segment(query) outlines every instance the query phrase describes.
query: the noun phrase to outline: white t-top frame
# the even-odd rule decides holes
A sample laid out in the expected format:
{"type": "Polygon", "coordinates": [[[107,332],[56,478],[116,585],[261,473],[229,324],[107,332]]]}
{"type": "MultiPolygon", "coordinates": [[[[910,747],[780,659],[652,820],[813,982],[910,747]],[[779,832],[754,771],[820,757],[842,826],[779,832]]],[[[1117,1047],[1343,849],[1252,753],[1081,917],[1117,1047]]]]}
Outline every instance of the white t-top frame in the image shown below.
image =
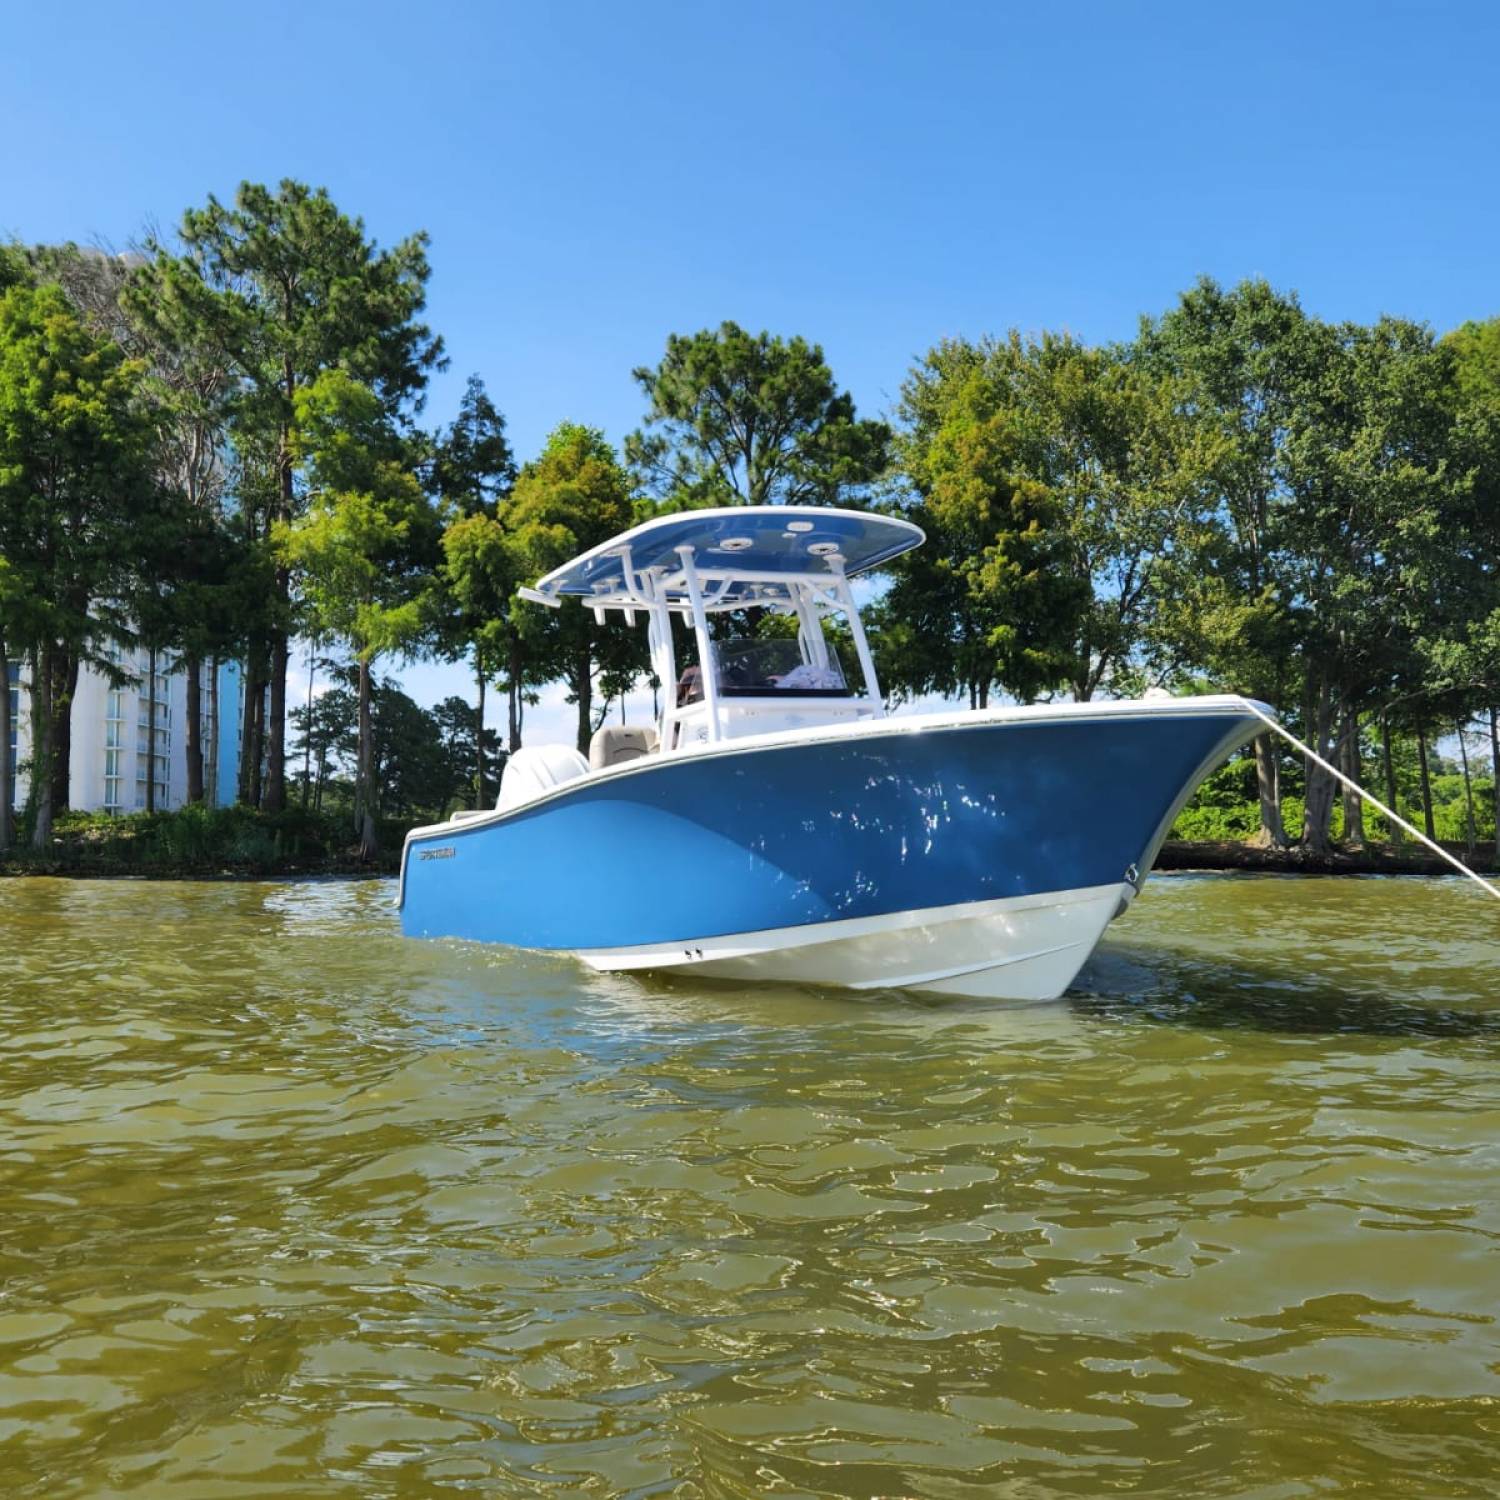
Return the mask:
{"type": "MultiPolygon", "coordinates": [[[[727,738],[726,709],[719,690],[708,616],[754,606],[797,616],[799,649],[805,662],[823,669],[830,663],[821,619],[840,613],[846,616],[863,679],[863,694],[851,695],[864,717],[884,717],[884,706],[866,633],[846,574],[833,558],[820,559],[818,569],[803,573],[756,570],[699,559],[692,545],[676,547],[677,565],[637,569],[633,563],[629,543],[618,546],[619,576],[578,599],[602,623],[607,610],[619,610],[633,627],[638,612],[645,615],[652,668],[664,691],[659,727],[662,752],[688,747],[674,732],[690,710],[696,719],[699,704],[677,706],[677,659],[672,640],[671,617],[675,612],[691,622],[697,644],[708,744],[727,738]]],[[[556,608],[561,598],[523,587],[521,597],[556,608]]]]}

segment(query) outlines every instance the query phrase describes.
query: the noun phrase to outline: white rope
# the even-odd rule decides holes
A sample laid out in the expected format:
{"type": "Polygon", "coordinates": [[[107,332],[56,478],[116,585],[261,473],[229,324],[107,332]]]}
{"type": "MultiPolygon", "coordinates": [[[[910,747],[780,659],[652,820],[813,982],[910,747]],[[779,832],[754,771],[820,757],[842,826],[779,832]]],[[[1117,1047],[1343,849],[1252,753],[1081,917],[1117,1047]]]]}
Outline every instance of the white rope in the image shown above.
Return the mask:
{"type": "Polygon", "coordinates": [[[1242,697],[1241,702],[1259,718],[1301,752],[1374,807],[1381,813],[1499,901],[1500,889],[1463,863],[1400,816],[1314,751],[1277,720],[1259,707],[1254,701],[1242,697]]]}

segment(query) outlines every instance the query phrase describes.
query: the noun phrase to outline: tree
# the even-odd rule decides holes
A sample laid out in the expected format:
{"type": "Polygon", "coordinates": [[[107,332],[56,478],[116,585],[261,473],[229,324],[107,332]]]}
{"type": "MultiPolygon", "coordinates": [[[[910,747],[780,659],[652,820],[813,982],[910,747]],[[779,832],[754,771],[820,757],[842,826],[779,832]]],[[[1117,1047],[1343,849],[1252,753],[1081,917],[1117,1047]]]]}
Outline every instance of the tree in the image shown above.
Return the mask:
{"type": "Polygon", "coordinates": [[[186,681],[185,753],[188,803],[204,801],[204,758],[201,740],[203,661],[235,649],[248,618],[263,611],[243,608],[249,602],[241,582],[256,566],[251,537],[229,524],[227,505],[232,471],[226,455],[237,372],[232,354],[172,293],[172,279],[161,260],[136,264],[116,294],[135,344],[148,362],[147,393],[157,418],[159,482],[176,502],[182,516],[179,536],[162,561],[161,576],[171,581],[170,617],[164,623],[165,640],[182,651],[186,681]]]}
{"type": "MultiPolygon", "coordinates": [[[[8,852],[13,845],[15,837],[14,819],[15,767],[11,762],[10,744],[12,731],[10,693],[11,671],[7,635],[12,615],[19,615],[20,593],[16,570],[6,558],[7,541],[0,531],[0,855],[8,852]]],[[[0,507],[0,522],[4,517],[4,509],[0,507]]]]}
{"type": "Polygon", "coordinates": [[[305,755],[310,785],[308,798],[315,812],[322,812],[325,788],[331,771],[352,760],[357,761],[359,710],[357,691],[341,686],[330,688],[291,710],[290,715],[295,735],[294,750],[305,755]]]}
{"type": "Polygon", "coordinates": [[[371,704],[371,730],[374,773],[382,792],[382,810],[396,817],[433,821],[445,815],[456,793],[461,793],[467,766],[456,767],[433,714],[420,706],[390,680],[374,683],[371,704]]]}
{"type": "MultiPolygon", "coordinates": [[[[1396,698],[1426,691],[1416,647],[1424,626],[1461,619],[1471,610],[1470,563],[1461,539],[1472,534],[1473,474],[1457,461],[1463,449],[1450,400],[1451,356],[1424,326],[1385,316],[1369,327],[1349,324],[1320,329],[1324,354],[1297,393],[1285,446],[1286,481],[1293,500],[1283,523],[1297,598],[1296,621],[1303,655],[1304,715],[1314,745],[1325,757],[1342,756],[1344,772],[1358,780],[1359,719],[1396,698]]],[[[1314,763],[1308,769],[1303,841],[1315,849],[1327,846],[1335,783],[1314,763]]],[[[1357,809],[1346,805],[1347,825],[1359,837],[1357,809]]]]}
{"type": "Polygon", "coordinates": [[[461,697],[451,696],[436,704],[428,713],[436,732],[437,743],[442,754],[446,780],[440,801],[445,803],[456,797],[461,797],[472,788],[474,767],[481,766],[484,785],[497,786],[507,757],[496,731],[478,725],[469,705],[461,697]]]}
{"type": "Polygon", "coordinates": [[[493,564],[504,552],[499,510],[516,473],[503,418],[489,398],[481,378],[470,375],[455,423],[436,442],[432,467],[433,487],[450,526],[444,536],[445,564],[439,575],[441,584],[439,640],[450,653],[472,652],[476,683],[473,777],[475,808],[487,805],[486,765],[478,747],[483,742],[486,683],[502,663],[510,702],[512,750],[519,742],[518,634],[511,628],[487,629],[507,615],[514,586],[505,567],[493,564]]]}
{"type": "Polygon", "coordinates": [[[1472,525],[1466,528],[1470,606],[1460,640],[1449,649],[1461,655],[1461,663],[1448,665],[1454,679],[1469,684],[1467,710],[1487,717],[1494,782],[1494,812],[1500,826],[1500,317],[1465,324],[1442,340],[1453,356],[1453,379],[1458,429],[1467,448],[1467,460],[1474,478],[1472,525]]]}
{"type": "MultiPolygon", "coordinates": [[[[6,506],[4,489],[0,489],[0,854],[7,852],[15,842],[14,791],[16,768],[11,762],[10,741],[12,732],[10,694],[11,667],[10,648],[18,643],[16,624],[26,603],[17,568],[7,559],[20,552],[21,536],[6,534],[6,525],[14,526],[22,517],[21,507],[6,506]]],[[[0,245],[0,294],[15,285],[30,285],[33,280],[28,259],[19,245],[0,245]]]]}
{"type": "MultiPolygon", "coordinates": [[[[929,554],[899,561],[884,617],[888,642],[909,641],[913,650],[897,654],[898,680],[925,657],[950,648],[965,664],[957,678],[981,704],[992,680],[1026,701],[1062,685],[1080,702],[1139,675],[1146,655],[1158,648],[1152,633],[1170,571],[1200,544],[1203,513],[1211,502],[1220,445],[1212,429],[1181,409],[1170,381],[1136,365],[1120,351],[1091,349],[1064,335],[1026,339],[1014,332],[1003,339],[947,340],[932,349],[903,385],[899,450],[904,473],[922,501],[912,517],[930,531],[929,554]],[[901,619],[923,623],[902,632],[901,619]]],[[[937,688],[945,675],[934,661],[917,676],[937,688]]]]}
{"type": "MultiPolygon", "coordinates": [[[[599,430],[564,422],[550,436],[541,455],[520,472],[509,504],[511,547],[524,575],[535,579],[628,528],[636,520],[629,476],[599,430]]],[[[647,666],[643,641],[611,611],[601,624],[590,611],[567,600],[557,611],[533,606],[518,615],[519,634],[538,662],[538,672],[563,679],[578,710],[577,745],[585,753],[597,724],[593,715],[594,679],[598,674],[605,701],[622,693],[647,666]]]]}
{"type": "Polygon", "coordinates": [[[1481,321],[1468,321],[1446,335],[1442,341],[1454,355],[1454,385],[1460,399],[1472,402],[1491,402],[1500,397],[1500,316],[1481,321]]]}
{"type": "Polygon", "coordinates": [[[480,376],[470,374],[455,420],[435,444],[432,462],[433,489],[445,506],[457,516],[493,512],[516,478],[516,464],[506,433],[504,417],[493,403],[480,376]]]}
{"type": "Polygon", "coordinates": [[[672,506],[792,503],[840,504],[858,495],[887,468],[891,433],[883,422],[857,419],[852,397],[838,390],[821,348],[798,337],[787,340],[763,332],[753,336],[731,321],[714,330],[669,337],[662,363],[632,372],[650,404],[645,427],[626,438],[625,459],[643,487],[672,506]]]}
{"type": "Polygon", "coordinates": [[[477,662],[483,662],[485,674],[496,676],[505,686],[508,703],[508,749],[511,754],[521,747],[522,709],[528,682],[536,667],[528,655],[528,638],[522,627],[522,614],[533,609],[516,599],[516,590],[535,576],[529,560],[511,532],[511,506],[506,506],[506,517],[481,511],[455,519],[444,531],[441,575],[445,594],[451,605],[450,618],[472,642],[477,662]]]}
{"type": "MultiPolygon", "coordinates": [[[[341,213],[326,192],[286,179],[275,189],[243,182],[231,207],[211,196],[203,209],[186,211],[180,229],[181,253],[153,242],[152,295],[189,344],[224,350],[239,382],[233,415],[236,444],[266,449],[275,472],[264,533],[288,527],[299,511],[298,456],[308,450],[295,431],[298,392],[336,368],[364,386],[387,419],[394,421],[418,399],[431,369],[441,364],[442,344],[418,318],[425,302],[427,236],[419,232],[386,251],[367,240],[362,222],[341,213]]],[[[257,696],[261,674],[269,678],[264,805],[278,811],[285,802],[285,690],[290,628],[290,580],[283,567],[275,581],[281,609],[267,631],[268,660],[247,674],[250,697],[257,696]]]]}
{"type": "MultiPolygon", "coordinates": [[[[229,403],[236,382],[230,356],[187,316],[162,281],[157,264],[136,253],[70,244],[32,248],[28,259],[35,275],[60,285],[75,312],[94,336],[111,340],[146,369],[141,395],[151,415],[160,501],[156,545],[140,571],[140,588],[131,601],[130,623],[153,659],[147,686],[148,714],[155,720],[155,657],[169,647],[180,651],[185,669],[187,705],[184,739],[188,802],[203,801],[204,759],[201,741],[203,661],[235,648],[239,615],[251,598],[239,580],[253,563],[226,524],[225,505],[230,469],[227,454],[229,403]]],[[[156,778],[146,780],[146,805],[153,808],[156,778]]]]}
{"type": "Polygon", "coordinates": [[[437,553],[438,525],[378,392],[342,370],[330,370],[296,392],[294,460],[307,464],[311,488],[305,513],[293,522],[279,521],[272,541],[282,565],[297,574],[318,634],[344,642],[357,663],[359,717],[355,815],[361,858],[370,859],[376,851],[377,779],[371,713],[372,664],[380,654],[410,650],[424,627],[422,594],[437,553]]]}
{"type": "Polygon", "coordinates": [[[911,516],[929,532],[928,546],[895,565],[892,589],[879,618],[886,655],[896,674],[892,683],[908,691],[967,689],[973,706],[985,706],[993,684],[1028,702],[1066,678],[1071,661],[1071,646],[1087,596],[1087,582],[1071,569],[1061,507],[1053,491],[1025,471],[1024,432],[1007,381],[993,379],[994,346],[951,341],[934,349],[903,386],[901,455],[902,469],[921,501],[911,516]]]}
{"type": "Polygon", "coordinates": [[[141,369],[112,342],[91,336],[56,286],[17,286],[0,296],[0,534],[7,562],[3,628],[26,645],[32,656],[34,842],[39,849],[49,845],[60,774],[66,798],[67,731],[79,667],[86,659],[108,674],[119,675],[107,652],[126,629],[114,606],[126,591],[139,536],[139,520],[153,499],[151,432],[140,398],[141,369]]]}
{"type": "MultiPolygon", "coordinates": [[[[1197,567],[1180,572],[1162,633],[1174,638],[1186,666],[1202,668],[1256,697],[1282,704],[1297,693],[1296,582],[1283,526],[1295,503],[1288,484],[1286,442],[1299,397],[1324,357],[1320,333],[1294,295],[1279,293],[1263,280],[1247,281],[1229,290],[1204,277],[1160,320],[1143,319],[1134,355],[1145,365],[1175,377],[1191,409],[1218,423],[1230,448],[1221,471],[1221,495],[1214,542],[1202,549],[1197,567]]],[[[1274,736],[1262,735],[1254,742],[1263,840],[1281,847],[1289,843],[1280,812],[1280,749],[1274,736]]]]}
{"type": "Polygon", "coordinates": [[[35,279],[30,261],[23,246],[16,243],[0,243],[0,294],[15,285],[32,285],[35,279]]]}
{"type": "MultiPolygon", "coordinates": [[[[445,815],[455,799],[463,796],[474,759],[472,713],[463,698],[451,697],[430,711],[419,706],[390,679],[372,678],[370,685],[370,718],[374,771],[382,792],[382,812],[401,817],[420,817],[430,822],[445,815]]],[[[314,766],[313,806],[320,812],[331,772],[358,767],[359,696],[357,668],[336,673],[336,684],[291,713],[298,751],[306,750],[314,766]]],[[[484,747],[489,774],[497,774],[503,759],[495,732],[487,731],[484,747]]]]}

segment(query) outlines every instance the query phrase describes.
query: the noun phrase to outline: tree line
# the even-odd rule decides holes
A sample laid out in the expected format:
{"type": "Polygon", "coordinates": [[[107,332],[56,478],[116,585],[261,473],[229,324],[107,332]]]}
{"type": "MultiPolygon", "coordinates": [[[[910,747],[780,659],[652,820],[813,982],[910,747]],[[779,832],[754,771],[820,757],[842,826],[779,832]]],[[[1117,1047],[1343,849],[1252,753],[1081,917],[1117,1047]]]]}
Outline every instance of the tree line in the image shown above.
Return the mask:
{"type": "MultiPolygon", "coordinates": [[[[71,702],[83,665],[122,682],[121,644],[179,657],[186,677],[188,801],[204,798],[200,715],[205,667],[234,658],[245,672],[238,800],[272,812],[322,792],[328,767],[348,758],[360,848],[374,852],[377,811],[492,801],[503,753],[522,744],[526,707],[557,681],[575,706],[580,749],[622,694],[651,679],[640,633],[580,609],[545,611],[517,602],[518,587],[661,508],[773,503],[860,504],[910,515],[930,541],[892,566],[870,610],[871,643],[889,696],[1022,700],[1224,688],[1264,698],[1358,780],[1377,764],[1394,802],[1399,767],[1415,745],[1424,815],[1433,827],[1427,765],[1454,732],[1467,769],[1475,725],[1500,761],[1500,320],[1467,324],[1442,338],[1409,319],[1330,324],[1263,282],[1196,284],[1127,342],[1093,347],[1063,332],[943,339],[913,364],[888,421],[860,417],[816,343],[724,325],[670,338],[658,363],[634,370],[646,414],[617,452],[597,428],[567,420],[522,464],[483,380],[471,376],[451,425],[423,426],[425,388],[446,362],[441,338],[423,320],[430,248],[423,233],[383,249],[321,189],[246,184],[121,256],[65,245],[0,251],[0,671],[25,663],[32,718],[26,831],[43,848],[66,801],[71,702]],[[469,730],[443,705],[444,770],[408,775],[423,758],[378,663],[423,656],[467,661],[475,685],[469,730]],[[296,639],[339,652],[349,680],[289,715],[287,672],[296,639]],[[490,691],[506,700],[504,746],[482,728],[490,691]]],[[[1363,839],[1362,808],[1314,764],[1291,761],[1266,737],[1235,773],[1253,784],[1262,840],[1325,848],[1335,833],[1363,839]]],[[[0,850],[14,839],[7,695],[0,692],[0,850]]]]}

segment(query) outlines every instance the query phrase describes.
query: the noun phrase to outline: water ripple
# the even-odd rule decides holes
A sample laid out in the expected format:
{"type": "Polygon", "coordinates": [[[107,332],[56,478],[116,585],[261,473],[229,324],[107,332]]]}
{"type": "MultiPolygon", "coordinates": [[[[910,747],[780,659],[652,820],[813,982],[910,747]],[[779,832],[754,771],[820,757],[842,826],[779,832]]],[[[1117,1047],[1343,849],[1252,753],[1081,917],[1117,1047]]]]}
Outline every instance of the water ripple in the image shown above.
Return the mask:
{"type": "Polygon", "coordinates": [[[1500,1008],[1494,1001],[1495,918],[1451,883],[1179,879],[1154,883],[1063,1005],[1022,1010],[780,987],[745,989],[588,975],[565,960],[399,938],[384,884],[173,885],[4,882],[0,896],[0,1478],[13,1497],[880,1495],[1489,1496],[1500,1455],[1500,1008]]]}

